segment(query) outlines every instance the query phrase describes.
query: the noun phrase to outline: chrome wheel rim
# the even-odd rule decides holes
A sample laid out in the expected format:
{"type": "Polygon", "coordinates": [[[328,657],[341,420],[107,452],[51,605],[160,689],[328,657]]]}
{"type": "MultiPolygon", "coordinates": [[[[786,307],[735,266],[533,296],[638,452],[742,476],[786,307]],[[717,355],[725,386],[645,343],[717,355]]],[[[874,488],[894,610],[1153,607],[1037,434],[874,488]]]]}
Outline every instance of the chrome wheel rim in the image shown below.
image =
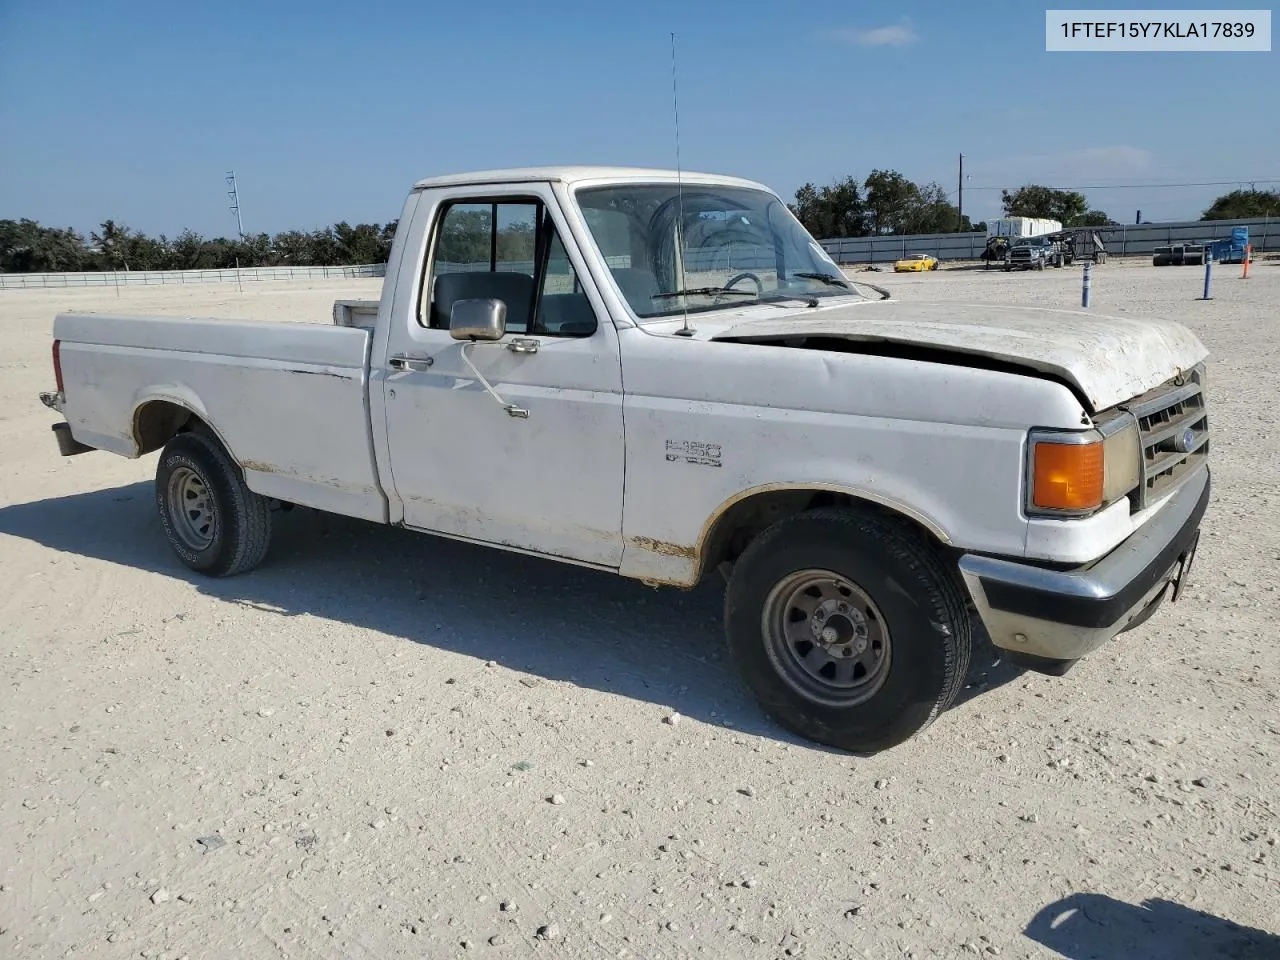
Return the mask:
{"type": "Polygon", "coordinates": [[[766,649],[775,669],[788,686],[806,698],[824,705],[847,707],[865,702],[879,690],[887,676],[891,658],[891,636],[881,612],[864,590],[847,578],[829,570],[811,569],[796,572],[778,581],[765,601],[762,625],[766,649]]]}
{"type": "Polygon", "coordinates": [[[180,466],[173,471],[168,482],[167,507],[172,527],[185,546],[196,551],[204,550],[213,542],[216,531],[216,519],[208,486],[203,478],[190,467],[180,466]]]}

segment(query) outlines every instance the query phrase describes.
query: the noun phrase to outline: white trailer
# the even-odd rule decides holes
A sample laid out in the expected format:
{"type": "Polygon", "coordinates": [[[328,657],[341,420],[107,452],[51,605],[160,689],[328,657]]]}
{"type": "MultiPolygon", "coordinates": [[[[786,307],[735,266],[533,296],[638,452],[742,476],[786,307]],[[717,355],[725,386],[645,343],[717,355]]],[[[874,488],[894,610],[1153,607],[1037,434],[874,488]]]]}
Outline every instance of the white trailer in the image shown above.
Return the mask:
{"type": "Polygon", "coordinates": [[[1009,217],[992,220],[988,222],[988,237],[1003,237],[1022,238],[1038,236],[1061,231],[1063,227],[1062,223],[1053,219],[1022,217],[1009,217]]]}

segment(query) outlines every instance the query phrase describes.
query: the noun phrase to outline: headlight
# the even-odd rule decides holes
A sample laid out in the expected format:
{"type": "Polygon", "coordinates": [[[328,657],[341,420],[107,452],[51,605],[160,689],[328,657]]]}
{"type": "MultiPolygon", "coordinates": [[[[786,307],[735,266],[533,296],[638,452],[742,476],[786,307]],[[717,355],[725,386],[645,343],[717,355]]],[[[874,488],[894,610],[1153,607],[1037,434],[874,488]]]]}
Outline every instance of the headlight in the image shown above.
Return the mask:
{"type": "Polygon", "coordinates": [[[1083,431],[1032,430],[1028,438],[1027,513],[1051,516],[1084,516],[1119,500],[1139,484],[1140,448],[1137,421],[1127,414],[1121,414],[1092,429],[1083,431]]]}

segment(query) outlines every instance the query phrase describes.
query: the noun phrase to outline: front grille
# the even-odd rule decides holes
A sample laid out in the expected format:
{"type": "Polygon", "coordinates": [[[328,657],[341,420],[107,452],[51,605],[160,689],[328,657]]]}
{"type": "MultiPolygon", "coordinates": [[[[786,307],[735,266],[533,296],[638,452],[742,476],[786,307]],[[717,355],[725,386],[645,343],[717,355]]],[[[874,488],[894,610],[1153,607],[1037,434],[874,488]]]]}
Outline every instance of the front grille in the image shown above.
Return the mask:
{"type": "Polygon", "coordinates": [[[1141,509],[1173,487],[1205,461],[1208,455],[1210,434],[1202,367],[1196,367],[1187,374],[1169,381],[1123,405],[1138,421],[1142,454],[1142,470],[1134,509],[1141,509]]]}

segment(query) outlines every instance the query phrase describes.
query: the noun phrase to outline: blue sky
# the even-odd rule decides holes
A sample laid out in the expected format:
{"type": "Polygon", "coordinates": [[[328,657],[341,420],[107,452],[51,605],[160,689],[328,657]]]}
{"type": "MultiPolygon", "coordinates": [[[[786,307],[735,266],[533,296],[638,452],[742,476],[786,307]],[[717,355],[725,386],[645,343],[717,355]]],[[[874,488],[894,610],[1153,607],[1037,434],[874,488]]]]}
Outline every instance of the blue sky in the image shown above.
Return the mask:
{"type": "Polygon", "coordinates": [[[344,219],[354,222],[393,220],[413,179],[455,170],[565,162],[674,166],[669,32],[678,33],[682,165],[761,179],[789,199],[799,185],[886,167],[955,189],[957,154],[966,154],[965,210],[977,219],[998,215],[1000,187],[1036,182],[1084,188],[1092,204],[1122,221],[1192,218],[1229,186],[1088,190],[1088,185],[1280,179],[1279,53],[1046,54],[1043,5],[1021,2],[667,2],[363,2],[173,3],[0,0],[0,218],[26,217],[87,231],[106,218],[171,237],[187,226],[207,235],[234,233],[222,177],[234,167],[240,182],[246,232],[309,229],[344,219]]]}

